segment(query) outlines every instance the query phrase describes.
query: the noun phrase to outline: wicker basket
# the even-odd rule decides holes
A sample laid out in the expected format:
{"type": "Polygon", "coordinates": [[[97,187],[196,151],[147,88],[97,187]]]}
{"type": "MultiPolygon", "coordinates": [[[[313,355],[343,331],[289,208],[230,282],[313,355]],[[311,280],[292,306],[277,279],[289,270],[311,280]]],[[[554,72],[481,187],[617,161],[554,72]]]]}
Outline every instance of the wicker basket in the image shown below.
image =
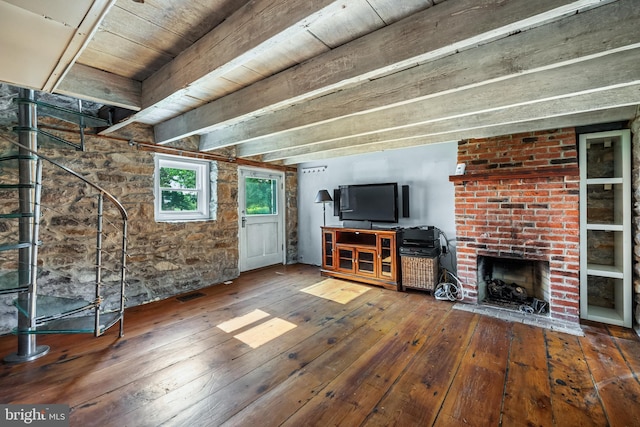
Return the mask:
{"type": "Polygon", "coordinates": [[[426,290],[433,292],[434,289],[437,282],[438,268],[438,258],[417,257],[405,256],[401,256],[402,287],[426,290]]]}

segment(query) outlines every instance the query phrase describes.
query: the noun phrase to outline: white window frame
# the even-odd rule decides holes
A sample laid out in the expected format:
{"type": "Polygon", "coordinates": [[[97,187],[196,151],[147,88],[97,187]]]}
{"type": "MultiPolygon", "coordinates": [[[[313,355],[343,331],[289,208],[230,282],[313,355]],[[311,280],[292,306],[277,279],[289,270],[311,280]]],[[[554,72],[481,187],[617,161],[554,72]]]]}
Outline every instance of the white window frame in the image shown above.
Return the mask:
{"type": "Polygon", "coordinates": [[[210,173],[209,162],[164,155],[160,155],[156,154],[155,159],[154,189],[155,201],[155,220],[158,222],[176,222],[206,220],[210,219],[210,173]],[[193,191],[197,192],[198,203],[196,211],[163,211],[161,203],[160,170],[162,167],[184,169],[190,169],[196,171],[196,187],[193,191]]]}

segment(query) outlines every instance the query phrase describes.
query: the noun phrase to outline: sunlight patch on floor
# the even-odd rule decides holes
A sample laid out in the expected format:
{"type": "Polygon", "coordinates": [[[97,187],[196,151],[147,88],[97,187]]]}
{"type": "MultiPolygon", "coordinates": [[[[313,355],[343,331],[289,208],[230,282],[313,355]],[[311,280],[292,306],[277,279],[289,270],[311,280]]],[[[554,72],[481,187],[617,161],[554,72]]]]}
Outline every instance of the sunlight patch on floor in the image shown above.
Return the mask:
{"type": "Polygon", "coordinates": [[[312,295],[326,299],[343,304],[345,304],[351,301],[370,289],[369,287],[356,284],[335,279],[326,279],[321,282],[303,289],[301,291],[312,295]]]}
{"type": "Polygon", "coordinates": [[[254,349],[274,339],[295,328],[295,324],[279,318],[273,318],[233,337],[248,345],[254,349]]]}
{"type": "Polygon", "coordinates": [[[270,316],[269,314],[261,310],[257,309],[253,311],[242,316],[239,316],[229,320],[217,325],[217,327],[225,332],[229,333],[246,326],[257,321],[265,318],[270,316]]]}

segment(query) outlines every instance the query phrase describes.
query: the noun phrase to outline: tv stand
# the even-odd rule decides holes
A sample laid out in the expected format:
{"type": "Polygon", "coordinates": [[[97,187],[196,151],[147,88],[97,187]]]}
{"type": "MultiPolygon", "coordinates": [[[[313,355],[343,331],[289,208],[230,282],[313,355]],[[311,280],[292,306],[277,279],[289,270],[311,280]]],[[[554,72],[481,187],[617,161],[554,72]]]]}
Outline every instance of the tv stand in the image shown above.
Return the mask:
{"type": "Polygon", "coordinates": [[[322,263],[321,274],[324,276],[352,280],[375,285],[394,290],[401,290],[399,270],[399,258],[397,248],[398,230],[377,230],[354,228],[332,227],[322,227],[322,263]]]}

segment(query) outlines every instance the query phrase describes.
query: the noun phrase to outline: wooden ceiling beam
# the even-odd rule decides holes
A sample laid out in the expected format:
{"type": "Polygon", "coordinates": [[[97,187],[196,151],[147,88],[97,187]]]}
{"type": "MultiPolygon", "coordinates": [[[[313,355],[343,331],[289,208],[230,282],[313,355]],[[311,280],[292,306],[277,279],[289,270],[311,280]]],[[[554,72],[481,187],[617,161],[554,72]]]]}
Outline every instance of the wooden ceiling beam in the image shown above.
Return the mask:
{"type": "MultiPolygon", "coordinates": [[[[531,105],[562,98],[568,103],[574,96],[634,85],[640,82],[640,75],[637,71],[637,66],[640,62],[640,47],[632,50],[627,50],[569,65],[529,74],[519,75],[510,79],[498,81],[484,85],[421,100],[407,104],[356,116],[342,118],[332,121],[330,126],[319,125],[298,129],[259,139],[239,145],[236,150],[239,157],[258,155],[282,149],[336,140],[388,130],[399,129],[425,124],[434,124],[442,120],[459,119],[476,114],[504,110],[518,106],[531,105]]],[[[640,95],[635,102],[640,103],[640,95]]]]}
{"type": "Polygon", "coordinates": [[[141,109],[141,82],[136,81],[118,76],[107,72],[76,63],[73,66],[56,89],[56,93],[62,94],[95,102],[137,111],[141,109]]]}
{"type": "MultiPolygon", "coordinates": [[[[164,109],[176,100],[189,95],[194,91],[199,91],[198,85],[216,77],[220,77],[242,65],[283,40],[296,36],[311,22],[343,6],[337,0],[320,0],[311,2],[303,0],[293,0],[274,2],[270,0],[258,0],[248,3],[185,50],[142,83],[142,110],[128,119],[105,130],[101,133],[109,133],[137,121],[144,122],[153,116],[155,110],[164,109]]],[[[188,136],[185,131],[173,140],[188,136]]]]}
{"type": "MultiPolygon", "coordinates": [[[[527,0],[461,0],[443,3],[360,38],[285,71],[236,92],[155,126],[155,138],[157,143],[165,143],[190,135],[205,133],[223,124],[227,125],[249,116],[271,112],[289,105],[332,92],[364,80],[376,78],[500,38],[559,19],[583,10],[602,5],[602,0],[538,0],[534,2],[527,0]]],[[[171,73],[166,72],[165,77],[172,77],[171,73]]],[[[147,91],[145,82],[143,92],[147,91]]]]}
{"type": "Polygon", "coordinates": [[[479,124],[475,127],[436,134],[421,134],[418,130],[402,137],[398,134],[390,133],[378,134],[371,136],[368,141],[361,137],[354,141],[316,146],[306,147],[308,152],[302,152],[296,149],[264,155],[262,160],[266,162],[282,159],[284,164],[291,165],[338,157],[413,147],[429,144],[457,141],[464,139],[490,137],[558,128],[580,126],[629,120],[634,114],[636,107],[632,106],[608,108],[602,110],[536,119],[532,117],[526,121],[510,123],[494,123],[487,121],[484,127],[479,124]]]}
{"type": "Polygon", "coordinates": [[[336,0],[319,0],[311,2],[304,0],[273,1],[269,0],[257,0],[248,3],[226,20],[185,50],[172,61],[143,82],[143,104],[145,108],[153,105],[170,96],[174,96],[200,80],[222,75],[246,62],[279,42],[295,35],[318,18],[342,7],[336,0]]]}
{"type": "Polygon", "coordinates": [[[633,4],[635,0],[625,0],[598,8],[552,23],[424,64],[303,103],[217,129],[200,137],[200,150],[209,150],[239,144],[269,135],[275,136],[286,131],[322,124],[330,127],[332,121],[342,117],[359,116],[366,112],[396,107],[407,103],[498,81],[520,75],[569,64],[622,49],[640,46],[640,9],[633,4]],[[611,22],[616,22],[616,31],[611,32],[611,22]]]}

